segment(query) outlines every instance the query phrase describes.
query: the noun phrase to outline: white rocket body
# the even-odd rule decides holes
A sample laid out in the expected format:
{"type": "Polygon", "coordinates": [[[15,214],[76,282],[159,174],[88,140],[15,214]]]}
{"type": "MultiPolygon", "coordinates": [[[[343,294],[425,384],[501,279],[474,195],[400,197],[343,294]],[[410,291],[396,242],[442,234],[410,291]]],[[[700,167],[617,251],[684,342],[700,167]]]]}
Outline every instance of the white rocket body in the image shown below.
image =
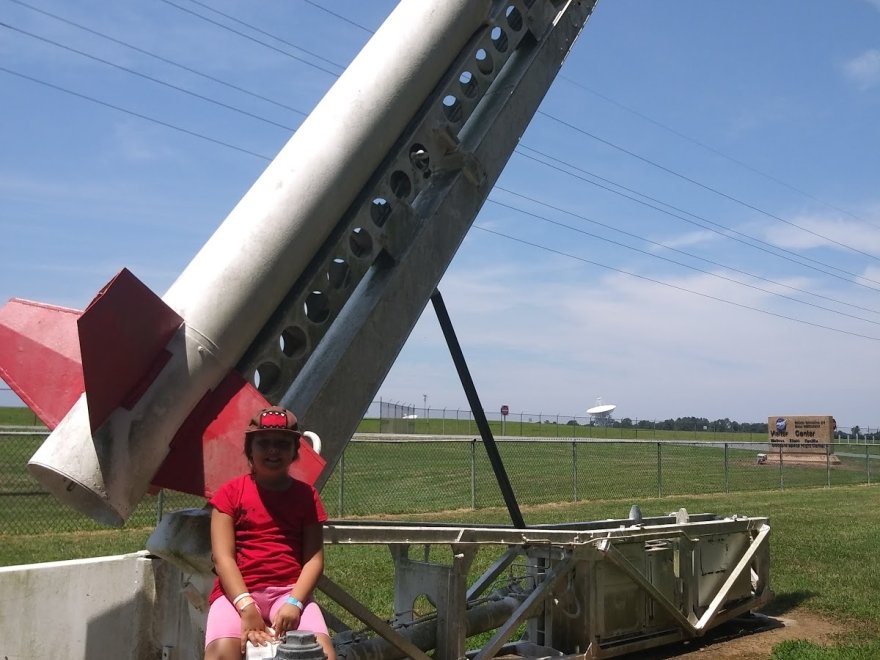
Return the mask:
{"type": "Polygon", "coordinates": [[[403,0],[161,299],[185,320],[167,347],[171,357],[130,410],[118,407],[93,434],[90,428],[86,393],[75,404],[28,463],[31,473],[57,497],[81,512],[108,524],[121,525],[145,494],[176,433],[197,403],[233,369],[298,277],[424,101],[476,30],[486,21],[490,0],[403,0]]]}

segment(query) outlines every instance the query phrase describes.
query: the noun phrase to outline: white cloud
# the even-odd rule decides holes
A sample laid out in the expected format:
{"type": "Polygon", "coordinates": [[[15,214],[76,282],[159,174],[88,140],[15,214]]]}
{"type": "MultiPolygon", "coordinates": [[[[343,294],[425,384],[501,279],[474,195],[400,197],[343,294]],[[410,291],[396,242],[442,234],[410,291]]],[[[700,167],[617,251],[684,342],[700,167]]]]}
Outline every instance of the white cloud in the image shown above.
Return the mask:
{"type": "Polygon", "coordinates": [[[823,216],[803,214],[788,219],[796,226],[773,222],[762,223],[764,239],[776,245],[789,250],[799,250],[822,247],[846,249],[839,245],[835,245],[832,241],[873,254],[880,254],[880,236],[875,225],[856,221],[845,220],[823,216]],[[804,231],[799,226],[809,231],[804,231]]]}
{"type": "MultiPolygon", "coordinates": [[[[878,85],[880,85],[880,50],[876,49],[871,49],[862,53],[856,57],[843,64],[843,69],[844,73],[849,80],[856,84],[859,89],[866,90],[878,85]]],[[[879,0],[874,4],[880,4],[879,0]]]]}
{"type": "MultiPolygon", "coordinates": [[[[709,242],[717,241],[720,237],[718,233],[709,231],[694,231],[660,241],[664,247],[680,250],[689,247],[697,245],[704,245],[709,242]]],[[[650,249],[655,252],[663,252],[659,247],[654,247],[650,249]]]]}
{"type": "MultiPolygon", "coordinates": [[[[541,273],[537,263],[524,279],[514,281],[502,270],[454,268],[441,287],[485,409],[494,412],[503,402],[516,412],[582,415],[598,396],[619,406],[619,416],[648,419],[695,415],[758,422],[773,414],[835,414],[842,425],[877,425],[878,419],[867,419],[873,409],[871,375],[858,368],[880,357],[880,343],[782,318],[788,317],[860,334],[880,337],[879,329],[703,274],[661,278],[679,290],[615,273],[598,279],[552,267],[541,273]],[[752,311],[746,307],[762,309],[778,316],[752,311]],[[701,291],[705,298],[681,290],[701,291]],[[736,302],[739,307],[712,298],[736,302]]],[[[460,407],[465,400],[429,307],[402,356],[400,368],[394,367],[379,394],[419,405],[425,392],[436,407],[460,407]]],[[[820,292],[824,289],[817,281],[796,281],[797,287],[820,292]]]]}

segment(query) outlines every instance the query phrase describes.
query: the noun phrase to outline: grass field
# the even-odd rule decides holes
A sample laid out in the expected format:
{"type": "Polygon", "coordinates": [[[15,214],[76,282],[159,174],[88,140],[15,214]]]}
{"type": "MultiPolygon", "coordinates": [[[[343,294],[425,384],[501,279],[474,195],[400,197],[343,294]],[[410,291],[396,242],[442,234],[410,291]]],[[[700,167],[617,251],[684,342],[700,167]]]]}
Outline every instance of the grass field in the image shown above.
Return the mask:
{"type": "MultiPolygon", "coordinates": [[[[565,502],[814,487],[877,482],[880,471],[880,445],[841,445],[835,448],[841,459],[840,465],[756,464],[757,448],[739,448],[702,441],[679,444],[656,441],[579,441],[500,441],[497,446],[517,500],[523,505],[565,502]]],[[[482,444],[474,441],[437,441],[427,437],[413,442],[352,441],[321,493],[329,513],[334,516],[397,514],[502,506],[502,494],[482,444]]],[[[0,533],[35,533],[79,530],[96,532],[100,526],[58,504],[35,483],[25,469],[26,462],[43,440],[44,431],[26,435],[0,435],[0,533]]],[[[129,526],[150,525],[156,521],[157,498],[146,497],[130,520],[129,526]]],[[[167,508],[202,505],[199,498],[167,493],[167,508]]]]}
{"type": "MultiPolygon", "coordinates": [[[[845,633],[831,651],[803,643],[783,643],[774,651],[776,660],[858,660],[880,657],[880,576],[876,566],[880,544],[880,445],[834,447],[843,460],[838,466],[756,465],[754,449],[721,448],[707,444],[672,445],[646,441],[637,443],[603,442],[501,442],[498,447],[527,524],[625,517],[631,503],[639,503],[645,516],[663,514],[685,505],[691,512],[769,516],[771,523],[772,586],[777,596],[769,611],[781,614],[796,606],[841,621],[845,633]]],[[[331,516],[358,516],[474,523],[510,521],[485,452],[479,444],[435,442],[428,437],[418,443],[352,442],[321,494],[331,516]]],[[[0,533],[0,566],[114,554],[141,549],[156,521],[156,497],[147,497],[123,530],[107,530],[58,504],[50,496],[40,495],[22,466],[43,439],[43,433],[0,438],[0,533]],[[14,527],[23,517],[27,530],[14,527]]],[[[391,615],[391,565],[385,547],[329,547],[327,573],[379,614],[391,615]]],[[[202,498],[168,494],[164,509],[202,505],[202,498]]]]}
{"type": "MultiPolygon", "coordinates": [[[[803,642],[781,644],[775,652],[777,660],[864,660],[880,658],[880,573],[876,566],[880,539],[880,486],[850,486],[835,488],[639,499],[643,515],[662,515],[683,506],[694,512],[708,512],[769,517],[772,530],[771,547],[771,581],[776,598],[765,611],[779,616],[795,608],[801,608],[839,621],[844,632],[832,649],[822,649],[803,642]]],[[[385,548],[328,547],[328,574],[381,612],[390,613],[390,568],[385,548]]],[[[625,517],[630,503],[604,502],[525,507],[524,518],[531,524],[625,517]]],[[[506,511],[499,509],[399,517],[411,520],[452,521],[464,523],[509,522],[506,511]]]]}
{"type": "MultiPolygon", "coordinates": [[[[813,466],[756,464],[756,449],[737,449],[706,443],[683,445],[652,442],[576,441],[562,442],[499,442],[498,447],[512,488],[520,505],[535,505],[551,502],[568,502],[814,487],[877,482],[880,469],[880,445],[858,447],[829,470],[822,464],[813,466]]],[[[338,517],[413,513],[501,506],[504,499],[481,443],[433,441],[429,438],[415,442],[352,442],[321,493],[329,514],[338,517]]],[[[0,436],[0,534],[30,534],[66,531],[99,531],[101,526],[67,509],[40,488],[23,467],[42,439],[42,435],[0,436]]],[[[155,524],[158,503],[156,497],[145,497],[127,524],[135,527],[155,524]]],[[[165,492],[165,509],[202,505],[203,499],[165,492]]]]}
{"type": "MultiPolygon", "coordinates": [[[[863,660],[880,657],[880,574],[876,567],[880,540],[880,485],[831,488],[649,498],[627,501],[599,501],[523,507],[527,524],[599,519],[626,516],[630,503],[639,503],[645,516],[664,514],[683,506],[692,512],[769,516],[771,527],[771,581],[776,597],[767,610],[770,614],[782,614],[796,607],[838,620],[844,632],[831,651],[803,643],[782,643],[776,651],[776,660],[863,660]]],[[[122,553],[141,549],[150,531],[149,527],[135,529],[0,536],[0,564],[8,565],[30,561],[45,561],[74,557],[122,553]]],[[[390,561],[385,547],[327,546],[327,573],[380,615],[390,616],[392,602],[390,561]]],[[[467,523],[503,523],[509,520],[505,509],[489,508],[480,510],[397,516],[396,519],[467,523]]]]}
{"type": "MultiPolygon", "coordinates": [[[[719,431],[709,428],[668,430],[652,428],[590,426],[583,423],[569,425],[567,417],[559,417],[558,424],[554,415],[551,420],[537,421],[537,418],[526,420],[514,415],[505,422],[495,419],[487,420],[494,436],[561,438],[626,439],[645,440],[712,440],[721,442],[760,441],[768,439],[766,433],[719,431]]],[[[403,420],[382,420],[375,418],[364,419],[356,430],[360,433],[397,433],[431,435],[467,435],[480,436],[476,424],[469,413],[465,416],[463,412],[459,418],[443,418],[438,417],[403,420]]]]}
{"type": "MultiPolygon", "coordinates": [[[[499,436],[596,438],[601,439],[680,440],[749,441],[766,440],[766,434],[731,432],[717,432],[712,428],[670,430],[591,426],[587,424],[568,424],[569,419],[565,415],[541,421],[536,415],[534,421],[512,414],[504,424],[499,420],[488,420],[493,434],[499,436]]],[[[451,418],[451,410],[447,419],[440,418],[440,411],[430,411],[438,413],[438,417],[407,420],[382,420],[375,418],[364,418],[357,429],[357,433],[393,432],[429,435],[480,435],[471,415],[462,410],[457,418],[451,418]]],[[[0,425],[31,426],[41,426],[41,423],[29,409],[21,407],[0,407],[0,425]]]]}

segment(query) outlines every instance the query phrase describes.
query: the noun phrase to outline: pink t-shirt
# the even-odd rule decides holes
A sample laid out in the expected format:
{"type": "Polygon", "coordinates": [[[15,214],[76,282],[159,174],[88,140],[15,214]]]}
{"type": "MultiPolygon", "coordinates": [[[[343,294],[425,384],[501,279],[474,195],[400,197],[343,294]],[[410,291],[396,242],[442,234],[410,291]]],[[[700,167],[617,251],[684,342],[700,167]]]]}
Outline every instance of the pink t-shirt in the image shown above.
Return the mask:
{"type": "MultiPolygon", "coordinates": [[[[286,586],[295,583],[301,572],[303,560],[302,536],[304,527],[326,521],[328,517],[316,489],[309,484],[296,480],[285,491],[276,491],[260,488],[248,473],[222,485],[208,503],[218,510],[232,517],[235,530],[236,562],[249,590],[270,586],[286,586]]],[[[223,594],[218,578],[209,599],[211,603],[223,594]]]]}

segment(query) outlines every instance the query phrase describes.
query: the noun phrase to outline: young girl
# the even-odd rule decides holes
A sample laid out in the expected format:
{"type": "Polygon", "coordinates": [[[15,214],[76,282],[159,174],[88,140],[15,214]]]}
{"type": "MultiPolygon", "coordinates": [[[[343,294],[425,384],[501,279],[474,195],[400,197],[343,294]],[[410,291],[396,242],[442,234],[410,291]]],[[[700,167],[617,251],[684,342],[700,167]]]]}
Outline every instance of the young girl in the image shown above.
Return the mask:
{"type": "Polygon", "coordinates": [[[322,524],[328,516],[314,487],[289,477],[288,468],[297,457],[301,435],[295,415],[279,406],[261,411],[251,422],[245,434],[244,451],[252,471],[225,483],[208,503],[212,506],[211,531],[212,554],[218,579],[211,594],[206,633],[206,660],[240,660],[248,642],[258,645],[281,639],[288,630],[303,630],[313,632],[330,660],[335,660],[335,654],[322,613],[311,597],[324,565],[322,524]]]}

